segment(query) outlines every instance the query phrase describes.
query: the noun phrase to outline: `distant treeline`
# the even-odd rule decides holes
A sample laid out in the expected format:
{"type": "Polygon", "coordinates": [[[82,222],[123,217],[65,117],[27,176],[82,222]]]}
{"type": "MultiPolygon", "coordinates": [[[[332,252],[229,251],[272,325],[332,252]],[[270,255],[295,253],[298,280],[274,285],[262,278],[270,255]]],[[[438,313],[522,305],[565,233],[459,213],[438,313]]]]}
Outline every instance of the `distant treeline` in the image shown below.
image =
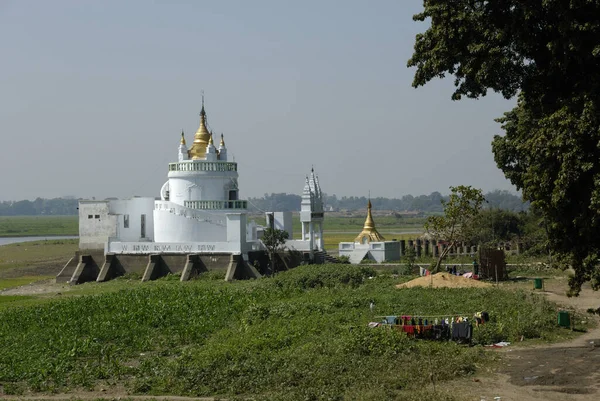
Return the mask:
{"type": "Polygon", "coordinates": [[[16,201],[4,201],[0,203],[0,216],[20,216],[43,215],[78,215],[78,199],[70,198],[60,198],[48,199],[38,198],[33,201],[26,200],[16,201]]]}
{"type": "MultiPolygon", "coordinates": [[[[436,191],[428,195],[422,195],[418,196],[406,195],[401,198],[388,198],[378,197],[370,199],[375,209],[380,210],[425,212],[429,213],[442,212],[441,200],[449,198],[436,191]]],[[[249,208],[253,211],[300,211],[301,196],[295,194],[277,193],[271,193],[259,198],[249,198],[249,208]]],[[[522,201],[521,197],[506,191],[496,190],[485,194],[486,202],[485,207],[489,207],[517,212],[529,210],[529,204],[522,201]]],[[[336,211],[349,211],[365,209],[368,201],[367,197],[343,197],[339,198],[335,195],[324,195],[324,199],[327,210],[332,209],[336,211]]]]}
{"type": "MultiPolygon", "coordinates": [[[[33,201],[25,200],[0,202],[0,216],[54,215],[78,215],[78,199],[72,198],[60,198],[48,199],[38,198],[33,201]]],[[[371,199],[374,208],[378,210],[407,211],[433,213],[442,211],[441,200],[447,198],[438,192],[434,192],[429,195],[422,195],[418,196],[406,195],[401,198],[387,198],[379,197],[371,199]]],[[[249,208],[251,212],[270,211],[300,211],[301,196],[295,194],[277,193],[271,193],[259,198],[249,198],[249,208]]],[[[518,212],[529,210],[529,204],[522,201],[520,197],[505,191],[496,190],[485,195],[487,206],[500,209],[518,212]]],[[[343,197],[339,198],[335,195],[324,195],[325,203],[327,210],[342,211],[351,211],[365,209],[368,201],[367,197],[343,197]]]]}

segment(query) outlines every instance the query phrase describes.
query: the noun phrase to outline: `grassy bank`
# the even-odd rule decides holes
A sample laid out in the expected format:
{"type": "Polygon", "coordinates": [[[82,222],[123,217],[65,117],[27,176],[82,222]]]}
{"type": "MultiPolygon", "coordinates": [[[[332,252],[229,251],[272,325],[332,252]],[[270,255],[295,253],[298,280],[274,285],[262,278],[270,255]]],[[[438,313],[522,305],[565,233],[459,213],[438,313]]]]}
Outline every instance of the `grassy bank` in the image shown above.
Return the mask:
{"type": "Polygon", "coordinates": [[[19,243],[0,246],[0,290],[26,284],[56,276],[60,270],[75,253],[78,248],[78,240],[72,239],[70,240],[51,240],[19,243]]]}
{"type": "Polygon", "coordinates": [[[0,312],[0,383],[9,394],[27,391],[62,391],[120,385],[137,394],[171,394],[201,396],[251,396],[255,399],[299,400],[340,399],[376,400],[454,399],[450,396],[434,395],[430,380],[440,383],[473,373],[479,365],[490,361],[494,354],[484,352],[482,347],[467,347],[452,343],[411,340],[399,332],[380,328],[368,329],[367,324],[375,315],[472,313],[483,310],[490,311],[493,320],[485,329],[476,331],[476,342],[500,339],[549,338],[557,335],[554,307],[542,298],[496,289],[396,289],[397,277],[375,275],[374,270],[364,266],[319,265],[302,267],[263,280],[227,283],[211,274],[193,282],[181,283],[168,278],[149,283],[120,279],[104,284],[85,284],[91,291],[108,292],[95,295],[73,297],[26,307],[9,307],[0,312]],[[374,314],[368,309],[371,299],[376,303],[374,314]],[[114,286],[128,287],[117,291],[110,290],[114,286]]]}
{"type": "Polygon", "coordinates": [[[78,235],[78,216],[5,216],[0,218],[0,237],[42,236],[57,236],[78,235]]]}

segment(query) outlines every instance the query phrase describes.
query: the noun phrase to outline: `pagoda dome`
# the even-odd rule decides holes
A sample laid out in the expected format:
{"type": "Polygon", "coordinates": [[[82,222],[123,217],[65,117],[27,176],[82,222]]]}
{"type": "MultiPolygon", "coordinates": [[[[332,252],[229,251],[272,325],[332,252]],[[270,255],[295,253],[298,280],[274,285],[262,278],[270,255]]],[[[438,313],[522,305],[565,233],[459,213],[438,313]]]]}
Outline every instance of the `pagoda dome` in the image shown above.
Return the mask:
{"type": "Polygon", "coordinates": [[[206,154],[206,149],[208,145],[211,138],[211,135],[206,126],[206,113],[203,104],[200,114],[200,124],[198,129],[194,136],[194,140],[192,145],[189,150],[189,157],[193,160],[200,160],[205,158],[206,154]]]}
{"type": "Polygon", "coordinates": [[[385,239],[376,229],[374,221],[372,217],[371,209],[372,207],[370,199],[369,198],[368,205],[367,216],[365,222],[362,232],[356,237],[355,242],[365,244],[372,242],[378,242],[385,241],[385,239]]]}

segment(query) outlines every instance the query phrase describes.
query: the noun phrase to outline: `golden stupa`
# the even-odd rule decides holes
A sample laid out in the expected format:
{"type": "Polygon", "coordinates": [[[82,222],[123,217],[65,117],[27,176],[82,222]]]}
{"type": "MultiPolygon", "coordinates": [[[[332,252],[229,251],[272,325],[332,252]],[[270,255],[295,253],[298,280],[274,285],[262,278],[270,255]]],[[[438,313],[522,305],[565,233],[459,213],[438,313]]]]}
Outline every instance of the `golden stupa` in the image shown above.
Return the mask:
{"type": "Polygon", "coordinates": [[[372,217],[371,209],[372,207],[370,199],[369,198],[368,205],[367,216],[365,222],[362,232],[356,237],[355,242],[365,244],[372,242],[378,242],[385,241],[385,238],[379,233],[375,227],[375,224],[372,217]]]}
{"type": "Polygon", "coordinates": [[[206,152],[206,148],[211,138],[211,136],[206,126],[206,113],[204,107],[204,100],[200,114],[200,125],[197,131],[194,136],[194,141],[188,152],[189,159],[195,160],[204,159],[206,152]]]}

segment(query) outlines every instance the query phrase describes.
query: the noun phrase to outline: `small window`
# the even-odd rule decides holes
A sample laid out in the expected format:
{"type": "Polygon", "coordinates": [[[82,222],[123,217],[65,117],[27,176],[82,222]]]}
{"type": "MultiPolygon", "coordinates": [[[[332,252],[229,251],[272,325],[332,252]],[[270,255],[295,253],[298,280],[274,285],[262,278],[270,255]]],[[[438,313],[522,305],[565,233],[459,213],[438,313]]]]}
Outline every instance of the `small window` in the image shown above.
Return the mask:
{"type": "Polygon", "coordinates": [[[100,215],[95,215],[95,219],[99,219],[100,217],[100,215]]]}
{"type": "Polygon", "coordinates": [[[123,219],[124,224],[124,228],[129,228],[129,215],[127,214],[125,215],[124,216],[124,221],[123,219]]]}
{"type": "Polygon", "coordinates": [[[88,219],[92,219],[93,217],[93,215],[88,215],[88,219]]]}

